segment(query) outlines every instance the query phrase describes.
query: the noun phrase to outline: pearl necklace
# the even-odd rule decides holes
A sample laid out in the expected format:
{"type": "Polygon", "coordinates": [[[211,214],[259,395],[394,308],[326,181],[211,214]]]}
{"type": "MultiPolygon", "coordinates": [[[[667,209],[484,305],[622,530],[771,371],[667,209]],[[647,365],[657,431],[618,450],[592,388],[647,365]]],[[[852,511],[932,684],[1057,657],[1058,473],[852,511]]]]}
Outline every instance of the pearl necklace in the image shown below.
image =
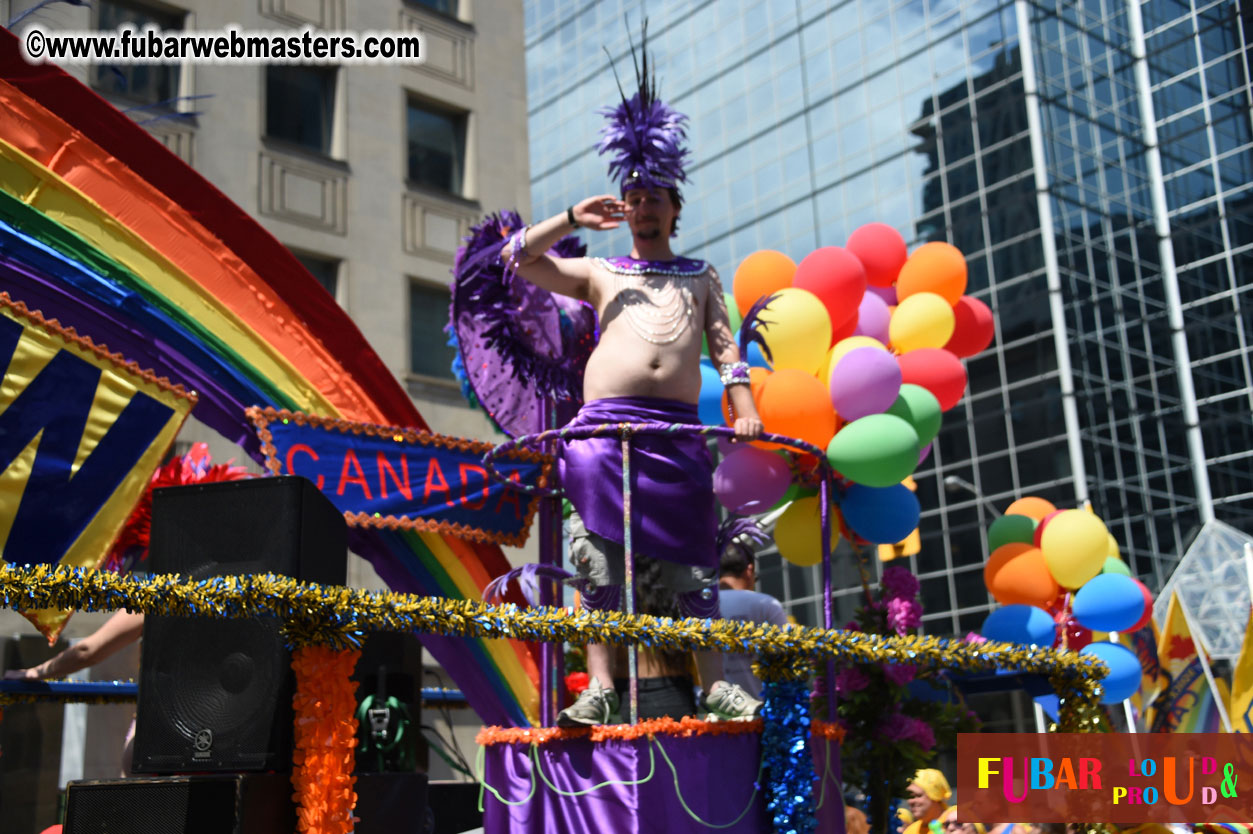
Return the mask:
{"type": "Polygon", "coordinates": [[[643,295],[643,299],[623,301],[623,307],[627,321],[638,336],[653,344],[663,345],[672,343],[680,338],[687,329],[693,316],[693,294],[688,286],[679,284],[680,278],[670,277],[663,278],[615,274],[615,298],[622,299],[627,290],[643,295]]]}

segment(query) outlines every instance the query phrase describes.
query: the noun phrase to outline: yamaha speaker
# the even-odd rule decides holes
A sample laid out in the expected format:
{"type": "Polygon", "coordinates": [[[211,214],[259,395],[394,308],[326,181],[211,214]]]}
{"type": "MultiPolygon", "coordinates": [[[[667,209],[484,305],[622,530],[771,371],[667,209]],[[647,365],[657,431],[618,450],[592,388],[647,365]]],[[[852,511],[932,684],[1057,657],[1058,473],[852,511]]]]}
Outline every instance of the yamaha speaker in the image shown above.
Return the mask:
{"type": "MultiPolygon", "coordinates": [[[[144,625],[133,766],[136,773],[175,773],[232,771],[288,771],[291,763],[294,677],[277,618],[243,620],[149,616],[144,625]]],[[[157,489],[153,494],[149,568],[153,574],[179,573],[186,579],[200,580],[218,576],[271,573],[322,584],[346,583],[346,526],[342,514],[306,479],[290,476],[157,489]]]]}
{"type": "Polygon", "coordinates": [[[66,787],[66,814],[63,829],[65,834],[290,834],[295,831],[295,816],[290,779],[287,774],[214,774],[198,776],[151,777],[90,781],[70,781],[66,787]]]}

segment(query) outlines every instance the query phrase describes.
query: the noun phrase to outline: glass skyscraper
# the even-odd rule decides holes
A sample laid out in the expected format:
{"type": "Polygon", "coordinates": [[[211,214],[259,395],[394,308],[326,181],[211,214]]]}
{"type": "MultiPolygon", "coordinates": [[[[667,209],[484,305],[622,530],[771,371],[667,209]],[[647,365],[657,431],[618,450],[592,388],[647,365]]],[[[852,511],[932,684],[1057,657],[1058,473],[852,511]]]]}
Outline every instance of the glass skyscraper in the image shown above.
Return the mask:
{"type": "MultiPolygon", "coordinates": [[[[797,260],[820,245],[842,245],[856,227],[875,219],[895,226],[911,245],[947,239],[968,256],[969,291],[994,309],[999,327],[993,346],[967,363],[970,385],[964,401],[947,415],[935,449],[916,476],[923,511],[921,552],[912,563],[922,582],[926,630],[943,636],[977,629],[990,607],[981,574],[992,509],[1033,493],[1070,507],[1086,499],[1109,525],[1133,570],[1153,589],[1161,585],[1200,524],[1211,517],[1253,531],[1253,379],[1248,348],[1253,335],[1253,136],[1248,48],[1253,22],[1249,0],[1017,0],[843,0],[713,0],[648,6],[650,45],[666,100],[690,116],[693,157],[676,251],[712,261],[728,284],[739,260],[759,248],[779,249],[797,260]]],[[[624,80],[633,78],[625,31],[638,35],[642,4],[636,1],[526,0],[526,37],[533,201],[536,219],[557,213],[579,198],[615,190],[593,148],[602,121],[593,111],[618,99],[606,46],[624,80]]],[[[819,623],[817,569],[790,566],[769,555],[762,560],[763,589],[784,598],[800,622],[819,623]]],[[[844,550],[835,562],[841,623],[859,599],[858,570],[844,550]]],[[[622,253],[630,244],[624,232],[584,233],[593,254],[622,253]]]]}

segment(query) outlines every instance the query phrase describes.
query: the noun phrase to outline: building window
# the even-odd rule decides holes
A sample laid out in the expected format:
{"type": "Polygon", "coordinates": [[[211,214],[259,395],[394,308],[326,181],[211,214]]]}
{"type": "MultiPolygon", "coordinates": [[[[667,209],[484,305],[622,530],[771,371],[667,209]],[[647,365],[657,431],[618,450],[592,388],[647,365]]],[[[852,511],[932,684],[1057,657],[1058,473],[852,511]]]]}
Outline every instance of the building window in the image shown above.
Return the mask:
{"type": "Polygon", "coordinates": [[[293,253],[297,259],[317,280],[333,298],[338,298],[337,293],[340,262],[336,259],[298,253],[293,253]]]}
{"type": "Polygon", "coordinates": [[[406,0],[406,2],[412,5],[428,9],[450,17],[456,17],[457,11],[458,0],[406,0]]]}
{"type": "Polygon", "coordinates": [[[266,67],[266,137],[277,139],[323,155],[331,154],[336,88],[337,68],[288,65],[266,67]]]}
{"type": "Polygon", "coordinates": [[[435,189],[458,195],[462,194],[466,118],[464,114],[440,109],[427,104],[409,100],[407,115],[408,160],[407,169],[408,179],[412,184],[435,189]]]}
{"type": "Polygon", "coordinates": [[[413,374],[444,379],[453,379],[451,364],[455,355],[454,349],[447,344],[448,337],[444,329],[449,320],[450,293],[447,287],[410,282],[409,293],[410,370],[413,374]]]}
{"type": "MultiPolygon", "coordinates": [[[[101,92],[147,105],[160,104],[173,110],[179,93],[180,67],[176,64],[132,64],[128,65],[98,65],[92,70],[93,85],[101,92]]],[[[113,31],[124,25],[133,26],[137,31],[153,25],[163,31],[182,30],[185,16],[183,12],[155,8],[135,3],[98,0],[98,30],[113,31]]]]}

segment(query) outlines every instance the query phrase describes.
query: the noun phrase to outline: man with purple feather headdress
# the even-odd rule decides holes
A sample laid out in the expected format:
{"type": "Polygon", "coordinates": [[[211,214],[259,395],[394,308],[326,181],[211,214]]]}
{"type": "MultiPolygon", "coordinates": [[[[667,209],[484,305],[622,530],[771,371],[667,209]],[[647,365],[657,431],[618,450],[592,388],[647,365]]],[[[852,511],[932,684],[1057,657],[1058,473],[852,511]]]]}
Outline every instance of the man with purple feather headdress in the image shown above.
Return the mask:
{"type": "MultiPolygon", "coordinates": [[[[685,117],[658,99],[644,43],[636,67],[638,91],[602,112],[607,118],[598,152],[611,154],[609,175],[620,183],[620,196],[600,195],[577,202],[564,213],[515,232],[500,252],[516,274],[543,289],[590,302],[599,316],[601,336],[584,369],[584,404],[570,426],[621,423],[697,424],[702,334],[706,335],[733,410],[737,438],[747,440],[760,434],[763,427],[751,395],[748,370],[733,339],[718,274],[707,262],[676,256],[670,248],[682,204],[678,184],[686,181],[685,117]],[[633,234],[631,255],[611,258],[559,258],[544,253],[573,228],[617,229],[624,219],[633,234]]],[[[684,616],[718,617],[716,518],[712,488],[712,462],[702,437],[645,435],[632,439],[632,544],[637,565],[644,563],[677,595],[684,616]]],[[[583,605],[592,610],[617,609],[624,580],[622,469],[621,445],[616,433],[603,437],[566,443],[561,482],[575,510],[571,554],[584,585],[583,605]]],[[[587,658],[591,684],[557,719],[561,727],[610,723],[621,697],[605,685],[614,680],[610,647],[590,645],[587,658]]],[[[697,660],[709,712],[729,720],[752,717],[761,703],[738,686],[722,681],[722,655],[699,651],[697,660]]]]}

